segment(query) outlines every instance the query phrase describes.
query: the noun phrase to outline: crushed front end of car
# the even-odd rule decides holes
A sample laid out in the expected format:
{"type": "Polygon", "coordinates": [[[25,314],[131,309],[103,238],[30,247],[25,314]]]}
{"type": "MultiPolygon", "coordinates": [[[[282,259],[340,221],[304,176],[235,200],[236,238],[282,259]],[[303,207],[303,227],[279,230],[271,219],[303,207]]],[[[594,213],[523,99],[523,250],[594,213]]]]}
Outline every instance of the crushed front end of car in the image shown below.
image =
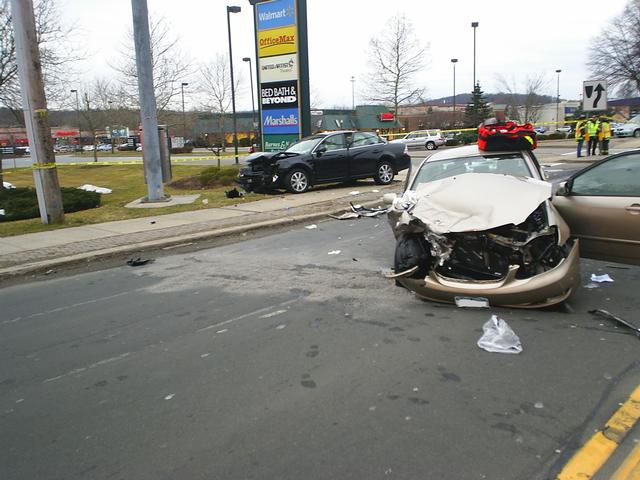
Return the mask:
{"type": "Polygon", "coordinates": [[[397,240],[394,264],[394,277],[398,283],[426,299],[453,303],[456,296],[487,297],[492,305],[535,308],[557,304],[569,297],[579,283],[579,257],[577,240],[569,238],[568,227],[548,200],[551,195],[551,185],[542,181],[505,175],[470,173],[423,184],[415,191],[407,191],[403,196],[396,199],[389,213],[389,220],[397,240]]]}
{"type": "Polygon", "coordinates": [[[247,192],[258,191],[256,192],[274,190],[282,187],[282,179],[279,173],[277,162],[281,155],[279,153],[263,152],[257,152],[245,157],[244,162],[247,165],[240,169],[237,183],[247,192]]]}

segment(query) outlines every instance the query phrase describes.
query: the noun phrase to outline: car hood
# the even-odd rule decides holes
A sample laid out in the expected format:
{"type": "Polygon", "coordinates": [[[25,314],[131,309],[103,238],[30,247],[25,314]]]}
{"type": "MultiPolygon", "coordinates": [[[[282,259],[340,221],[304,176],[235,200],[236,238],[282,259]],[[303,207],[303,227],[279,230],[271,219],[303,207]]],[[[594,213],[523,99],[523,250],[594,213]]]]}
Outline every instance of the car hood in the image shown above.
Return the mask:
{"type": "Polygon", "coordinates": [[[482,231],[509,224],[517,225],[525,221],[530,214],[542,203],[550,198],[552,193],[552,185],[547,182],[535,179],[498,174],[484,173],[467,173],[423,184],[415,191],[408,190],[402,197],[396,198],[392,207],[395,212],[402,213],[399,219],[399,224],[408,223],[415,218],[423,222],[429,230],[438,234],[460,232],[482,231]]]}
{"type": "Polygon", "coordinates": [[[251,165],[255,163],[272,164],[281,159],[286,158],[291,158],[299,155],[297,154],[282,152],[255,152],[245,157],[243,161],[248,164],[251,165]]]}

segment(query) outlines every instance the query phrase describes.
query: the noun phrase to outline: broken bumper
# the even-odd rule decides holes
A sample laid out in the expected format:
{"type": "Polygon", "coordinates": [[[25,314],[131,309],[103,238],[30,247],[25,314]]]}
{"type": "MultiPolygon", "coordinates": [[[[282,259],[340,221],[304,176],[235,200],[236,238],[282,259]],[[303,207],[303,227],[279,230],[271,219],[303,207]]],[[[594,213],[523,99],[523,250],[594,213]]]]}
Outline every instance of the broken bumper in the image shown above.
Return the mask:
{"type": "Polygon", "coordinates": [[[526,279],[515,279],[515,270],[511,269],[505,277],[498,281],[467,281],[449,278],[440,275],[431,270],[425,279],[404,278],[397,278],[398,282],[421,297],[429,300],[448,303],[454,303],[455,296],[486,297],[492,306],[497,306],[527,308],[540,308],[560,303],[567,299],[578,286],[580,281],[579,258],[579,243],[576,239],[568,256],[555,267],[547,271],[526,279]]]}
{"type": "Polygon", "coordinates": [[[242,169],[240,172],[236,182],[247,192],[280,188],[280,177],[276,174],[272,175],[264,173],[256,173],[242,169]]]}

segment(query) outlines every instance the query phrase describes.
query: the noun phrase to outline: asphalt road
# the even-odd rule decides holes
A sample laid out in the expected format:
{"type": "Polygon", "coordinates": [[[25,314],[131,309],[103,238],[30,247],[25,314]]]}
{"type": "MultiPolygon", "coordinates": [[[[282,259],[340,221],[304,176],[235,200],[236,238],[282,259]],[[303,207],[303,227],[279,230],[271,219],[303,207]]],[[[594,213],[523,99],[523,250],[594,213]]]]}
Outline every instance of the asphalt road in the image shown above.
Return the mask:
{"type": "Polygon", "coordinates": [[[51,276],[0,290],[0,479],[388,479],[548,479],[639,382],[638,339],[622,328],[586,313],[591,308],[605,308],[623,317],[637,320],[640,268],[583,261],[583,284],[591,273],[609,273],[616,282],[576,292],[568,309],[521,311],[504,309],[468,310],[420,301],[378,273],[391,265],[394,241],[385,219],[321,222],[316,229],[297,228],[220,247],[161,257],[148,266],[116,268],[66,277],[51,276]],[[483,324],[494,313],[501,315],[521,338],[525,350],[519,355],[489,354],[476,346],[483,324]]]}

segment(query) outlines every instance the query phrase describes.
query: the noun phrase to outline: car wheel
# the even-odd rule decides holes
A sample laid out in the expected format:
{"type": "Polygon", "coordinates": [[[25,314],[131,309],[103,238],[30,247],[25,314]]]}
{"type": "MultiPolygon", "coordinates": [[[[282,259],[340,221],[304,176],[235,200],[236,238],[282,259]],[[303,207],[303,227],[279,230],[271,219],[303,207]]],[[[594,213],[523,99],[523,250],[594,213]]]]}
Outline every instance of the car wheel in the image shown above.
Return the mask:
{"type": "Polygon", "coordinates": [[[435,150],[437,147],[434,142],[428,141],[425,146],[427,150],[435,150]]]}
{"type": "Polygon", "coordinates": [[[640,137],[640,129],[636,129],[633,134],[633,136],[637,138],[638,137],[640,137]]]}
{"type": "Polygon", "coordinates": [[[379,185],[387,185],[391,183],[395,175],[392,165],[389,162],[385,161],[379,164],[374,178],[375,183],[379,185]]]}
{"type": "Polygon", "coordinates": [[[295,194],[302,193],[306,192],[309,188],[309,177],[306,171],[301,169],[293,169],[287,174],[285,182],[286,189],[290,192],[295,194]]]}

